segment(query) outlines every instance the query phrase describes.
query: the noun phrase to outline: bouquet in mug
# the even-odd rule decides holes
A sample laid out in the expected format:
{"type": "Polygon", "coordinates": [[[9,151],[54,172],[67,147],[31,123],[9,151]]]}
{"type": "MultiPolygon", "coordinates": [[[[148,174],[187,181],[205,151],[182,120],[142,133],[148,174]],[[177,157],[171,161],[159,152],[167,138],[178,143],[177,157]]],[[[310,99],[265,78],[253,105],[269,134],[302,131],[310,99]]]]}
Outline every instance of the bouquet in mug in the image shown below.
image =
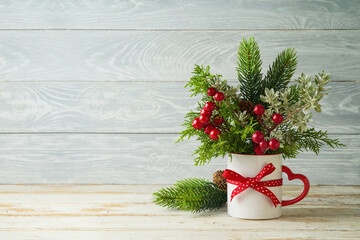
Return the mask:
{"type": "MultiPolygon", "coordinates": [[[[192,77],[185,86],[190,88],[191,96],[201,96],[197,109],[193,110],[186,114],[184,124],[185,130],[181,132],[179,141],[196,137],[200,144],[194,153],[195,157],[195,165],[202,165],[210,162],[213,158],[229,156],[233,153],[262,155],[267,154],[281,153],[284,159],[296,157],[299,153],[310,150],[318,154],[322,146],[327,145],[333,148],[344,145],[336,139],[329,138],[327,132],[308,127],[312,117],[313,112],[321,112],[320,101],[329,89],[325,87],[330,81],[330,75],[322,72],[314,77],[302,74],[292,82],[291,81],[297,66],[297,56],[294,48],[289,48],[281,52],[269,68],[266,75],[262,75],[262,63],[258,44],[253,37],[241,41],[238,51],[237,74],[238,82],[236,86],[230,84],[218,74],[211,74],[209,66],[205,67],[196,65],[192,77]]],[[[195,212],[218,209],[226,203],[226,181],[222,176],[222,170],[214,173],[213,182],[198,178],[185,179],[176,183],[174,187],[164,188],[155,193],[155,203],[167,207],[195,212]]]]}

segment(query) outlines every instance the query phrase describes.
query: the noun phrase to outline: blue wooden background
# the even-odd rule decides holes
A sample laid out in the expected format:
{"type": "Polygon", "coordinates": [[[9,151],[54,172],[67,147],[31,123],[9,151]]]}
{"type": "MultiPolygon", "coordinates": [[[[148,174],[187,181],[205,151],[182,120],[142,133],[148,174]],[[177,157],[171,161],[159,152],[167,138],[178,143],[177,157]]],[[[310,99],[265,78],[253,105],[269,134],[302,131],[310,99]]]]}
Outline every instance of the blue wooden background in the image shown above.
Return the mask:
{"type": "Polygon", "coordinates": [[[181,178],[202,176],[210,179],[215,170],[225,168],[225,160],[218,159],[203,167],[194,167],[191,155],[197,144],[194,140],[175,145],[184,115],[195,103],[183,87],[190,76],[194,64],[211,65],[214,73],[219,73],[231,81],[236,81],[236,50],[242,37],[255,36],[261,47],[264,73],[279,51],[289,47],[296,47],[299,57],[299,65],[296,77],[302,72],[313,74],[323,70],[331,73],[333,90],[323,101],[323,113],[315,116],[313,125],[321,129],[327,129],[331,136],[339,138],[348,147],[336,149],[324,148],[320,155],[305,153],[285,163],[296,172],[305,173],[313,184],[360,184],[360,115],[359,110],[360,92],[360,0],[313,0],[272,0],[254,1],[250,0],[168,1],[163,0],[123,1],[104,0],[100,1],[54,0],[11,1],[1,0],[0,5],[0,184],[38,183],[171,183],[181,178]]]}

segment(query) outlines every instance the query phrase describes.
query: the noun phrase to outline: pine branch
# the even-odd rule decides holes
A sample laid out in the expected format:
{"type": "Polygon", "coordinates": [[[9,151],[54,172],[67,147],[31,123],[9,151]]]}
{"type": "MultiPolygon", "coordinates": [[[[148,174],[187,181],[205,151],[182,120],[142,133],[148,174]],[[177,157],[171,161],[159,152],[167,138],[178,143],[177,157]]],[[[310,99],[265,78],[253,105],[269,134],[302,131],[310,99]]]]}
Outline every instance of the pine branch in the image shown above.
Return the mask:
{"type": "Polygon", "coordinates": [[[163,207],[187,211],[194,213],[205,211],[217,210],[225,205],[227,200],[227,193],[218,189],[217,185],[204,179],[198,178],[190,178],[188,179],[179,180],[173,187],[165,188],[159,190],[153,194],[156,198],[155,197],[154,203],[163,207]]]}
{"type": "Polygon", "coordinates": [[[295,49],[289,48],[280,53],[270,67],[262,83],[261,89],[274,89],[274,91],[278,91],[287,87],[290,82],[293,75],[296,69],[297,65],[297,58],[295,49]]]}
{"type": "Polygon", "coordinates": [[[259,94],[262,78],[261,72],[261,68],[262,62],[260,58],[260,50],[257,42],[256,42],[254,37],[250,37],[247,41],[244,37],[240,45],[238,51],[238,65],[237,70],[238,76],[238,80],[240,84],[240,90],[243,98],[252,102],[255,103],[259,102],[259,98],[260,94],[259,94]]]}

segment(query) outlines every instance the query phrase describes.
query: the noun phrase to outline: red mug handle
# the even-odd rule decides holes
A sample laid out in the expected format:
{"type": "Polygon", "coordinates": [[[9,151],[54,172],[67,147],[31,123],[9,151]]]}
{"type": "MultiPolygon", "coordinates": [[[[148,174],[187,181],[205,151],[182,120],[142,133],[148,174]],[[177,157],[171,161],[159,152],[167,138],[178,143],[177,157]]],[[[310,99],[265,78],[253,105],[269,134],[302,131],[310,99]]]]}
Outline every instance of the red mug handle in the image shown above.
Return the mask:
{"type": "Polygon", "coordinates": [[[306,176],[305,176],[301,174],[295,174],[286,166],[282,166],[282,172],[285,172],[288,176],[288,178],[290,181],[294,179],[300,179],[304,184],[304,189],[302,193],[297,197],[291,200],[286,200],[282,201],[282,206],[286,206],[294,204],[302,200],[308,193],[310,188],[310,184],[309,181],[306,176]]]}

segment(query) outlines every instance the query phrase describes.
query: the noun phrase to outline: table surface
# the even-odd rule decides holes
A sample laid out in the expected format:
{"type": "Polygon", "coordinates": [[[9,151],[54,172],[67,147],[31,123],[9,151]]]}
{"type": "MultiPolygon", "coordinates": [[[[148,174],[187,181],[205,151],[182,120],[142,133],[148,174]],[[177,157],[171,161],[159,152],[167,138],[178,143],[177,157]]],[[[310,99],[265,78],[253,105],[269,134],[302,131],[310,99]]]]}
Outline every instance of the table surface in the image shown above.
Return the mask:
{"type": "MultiPolygon", "coordinates": [[[[0,239],[10,240],[15,239],[84,239],[88,240],[127,239],[215,239],[219,240],[228,239],[360,239],[360,186],[320,186],[312,187],[308,196],[301,203],[283,208],[283,216],[277,219],[269,220],[245,220],[228,217],[225,207],[218,211],[195,214],[162,208],[153,204],[152,192],[164,186],[158,185],[0,185],[0,239]]],[[[302,188],[298,186],[284,186],[284,200],[297,196],[302,188]]]]}

